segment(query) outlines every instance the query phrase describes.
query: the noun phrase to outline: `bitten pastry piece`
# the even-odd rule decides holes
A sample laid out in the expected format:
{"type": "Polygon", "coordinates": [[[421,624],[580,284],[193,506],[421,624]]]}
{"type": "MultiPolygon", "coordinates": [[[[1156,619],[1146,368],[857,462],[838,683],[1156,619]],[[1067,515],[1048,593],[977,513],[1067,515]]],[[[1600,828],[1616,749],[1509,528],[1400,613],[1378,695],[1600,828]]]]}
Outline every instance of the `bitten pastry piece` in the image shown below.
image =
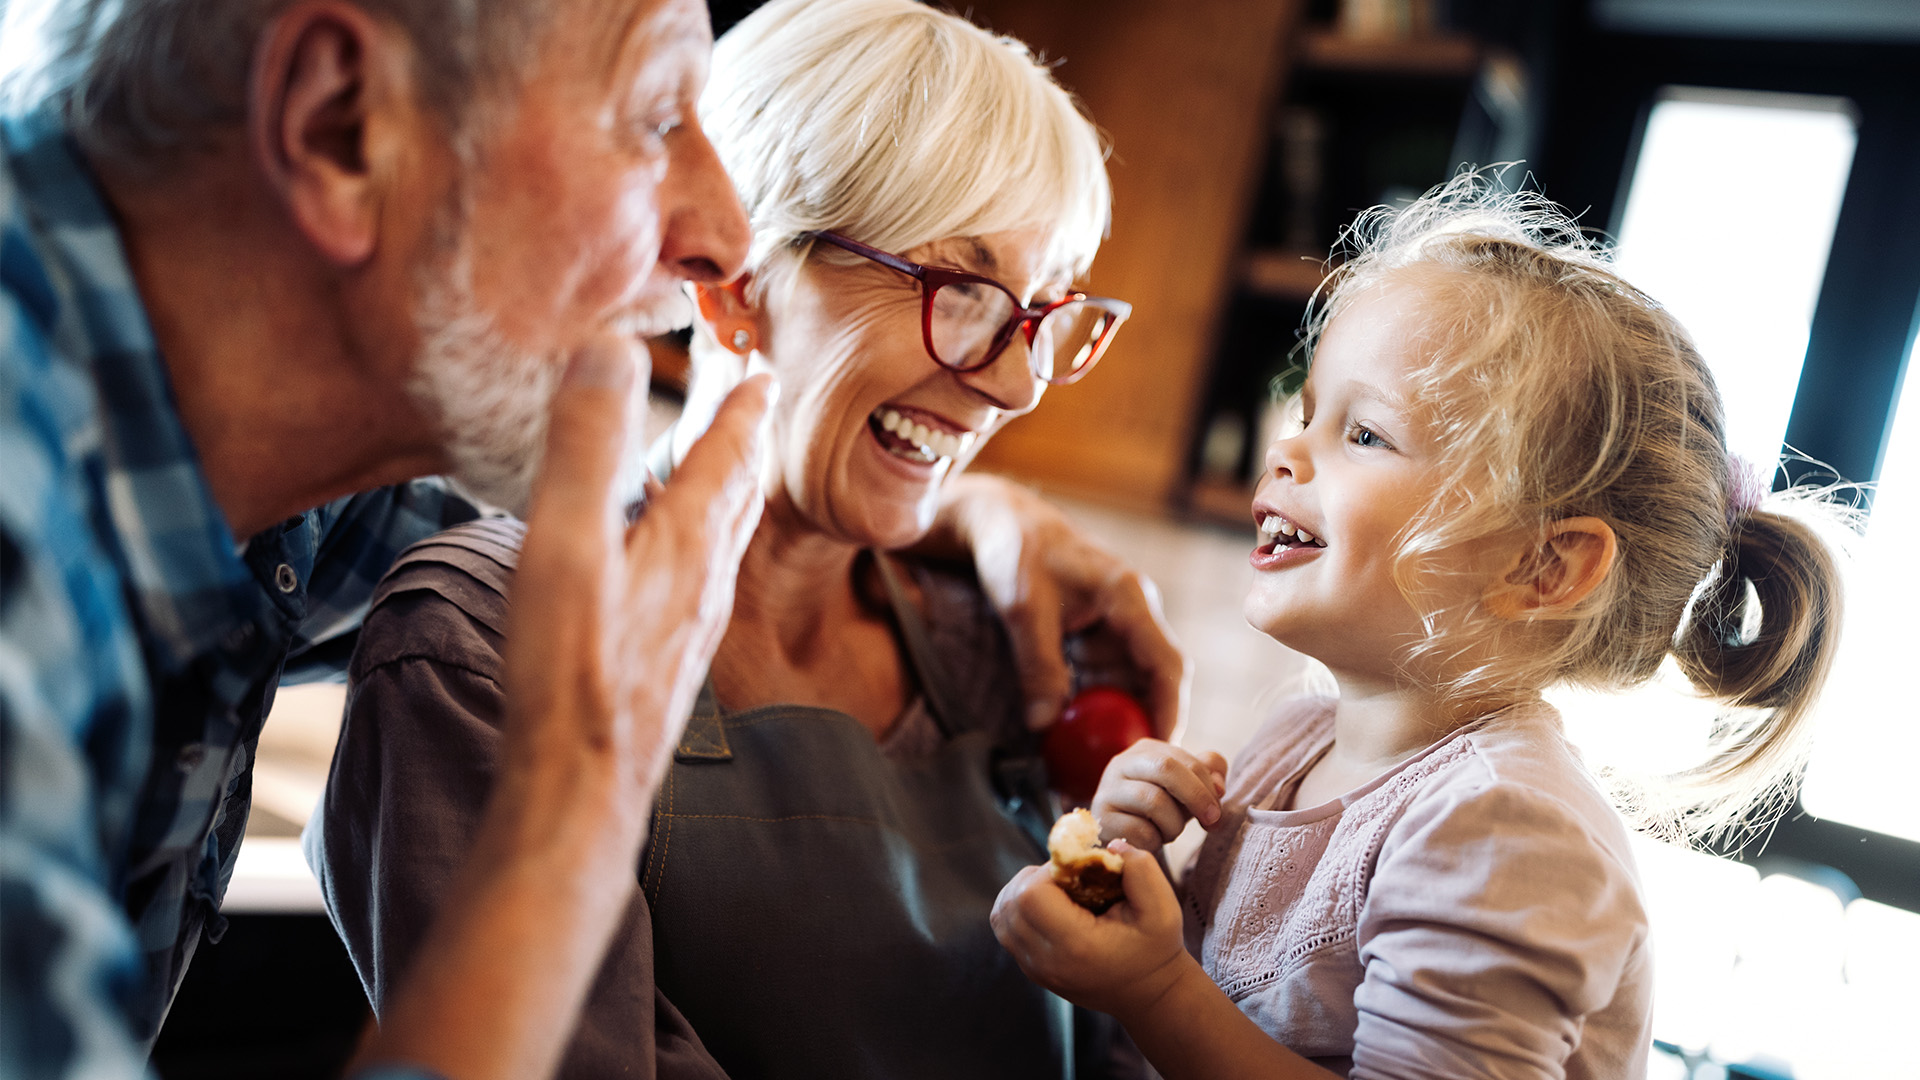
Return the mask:
{"type": "Polygon", "coordinates": [[[1120,856],[1108,851],[1099,843],[1099,825],[1087,809],[1080,808],[1063,815],[1052,828],[1049,835],[1050,870],[1053,880],[1077,903],[1096,914],[1102,913],[1123,897],[1122,878],[1123,861],[1120,856]]]}

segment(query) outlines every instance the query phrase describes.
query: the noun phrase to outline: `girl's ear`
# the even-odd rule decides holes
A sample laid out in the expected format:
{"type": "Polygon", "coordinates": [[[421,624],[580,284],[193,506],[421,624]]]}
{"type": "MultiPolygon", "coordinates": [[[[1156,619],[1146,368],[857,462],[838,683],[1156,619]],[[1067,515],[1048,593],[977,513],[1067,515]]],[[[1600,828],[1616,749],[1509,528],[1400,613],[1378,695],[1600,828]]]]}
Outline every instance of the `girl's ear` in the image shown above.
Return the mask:
{"type": "Polygon", "coordinates": [[[698,314],[718,342],[736,355],[745,356],[757,346],[758,313],[747,296],[751,272],[741,274],[725,284],[693,283],[698,314]]]}
{"type": "Polygon", "coordinates": [[[1505,573],[1483,593],[1483,603],[1498,617],[1518,620],[1560,616],[1570,611],[1595,591],[1609,575],[1617,554],[1617,539],[1611,527],[1596,517],[1579,517],[1553,522],[1535,545],[1516,556],[1505,573]]]}

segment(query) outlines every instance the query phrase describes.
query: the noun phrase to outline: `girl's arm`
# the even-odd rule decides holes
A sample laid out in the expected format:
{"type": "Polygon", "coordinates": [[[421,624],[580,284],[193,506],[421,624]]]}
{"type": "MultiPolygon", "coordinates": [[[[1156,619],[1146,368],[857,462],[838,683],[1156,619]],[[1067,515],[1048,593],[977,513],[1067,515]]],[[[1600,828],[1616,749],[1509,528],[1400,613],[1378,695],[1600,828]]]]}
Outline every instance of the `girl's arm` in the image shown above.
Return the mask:
{"type": "Polygon", "coordinates": [[[1123,855],[1126,900],[1098,918],[1079,906],[1054,884],[1045,866],[1024,868],[1001,892],[991,916],[996,935],[1031,979],[1077,1004],[1106,1012],[1118,1018],[1165,1080],[1323,1080],[1337,1076],[1274,1041],[1239,1010],[1182,946],[1180,906],[1155,857],[1116,840],[1112,849],[1123,855]]]}

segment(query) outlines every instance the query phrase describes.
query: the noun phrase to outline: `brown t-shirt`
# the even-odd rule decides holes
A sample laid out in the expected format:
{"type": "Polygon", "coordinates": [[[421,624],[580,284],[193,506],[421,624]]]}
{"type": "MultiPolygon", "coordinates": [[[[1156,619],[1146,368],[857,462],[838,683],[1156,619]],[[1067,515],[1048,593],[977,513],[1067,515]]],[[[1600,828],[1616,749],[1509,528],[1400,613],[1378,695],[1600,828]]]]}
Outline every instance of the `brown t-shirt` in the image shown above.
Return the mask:
{"type": "MultiPolygon", "coordinates": [[[[325,795],[305,835],[306,853],[377,1015],[463,862],[484,806],[497,760],[502,716],[501,665],[507,589],[525,531],[522,522],[498,519],[472,523],[416,545],[403,555],[377,590],[353,657],[345,720],[325,795]]],[[[683,1016],[654,985],[654,943],[645,898],[637,887],[588,998],[587,1009],[602,1017],[632,1016],[631,1022],[583,1026],[567,1051],[560,1074],[570,1078],[655,1076],[667,1080],[724,1080],[725,1075],[683,1016]]]]}

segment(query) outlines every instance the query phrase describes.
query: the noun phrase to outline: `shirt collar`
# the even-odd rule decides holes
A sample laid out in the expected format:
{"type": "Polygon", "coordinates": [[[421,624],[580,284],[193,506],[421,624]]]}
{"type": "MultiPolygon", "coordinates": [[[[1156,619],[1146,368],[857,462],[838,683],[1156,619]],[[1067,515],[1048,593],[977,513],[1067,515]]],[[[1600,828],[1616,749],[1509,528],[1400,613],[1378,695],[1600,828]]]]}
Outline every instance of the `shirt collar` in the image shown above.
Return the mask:
{"type": "Polygon", "coordinates": [[[262,598],[206,482],[197,454],[180,420],[169,381],[116,226],[94,177],[56,110],[44,108],[0,121],[8,167],[60,301],[52,332],[56,355],[85,367],[97,394],[98,443],[104,467],[100,487],[132,601],[142,617],[149,659],[170,672],[223,643],[237,627],[260,615],[262,598]]]}

